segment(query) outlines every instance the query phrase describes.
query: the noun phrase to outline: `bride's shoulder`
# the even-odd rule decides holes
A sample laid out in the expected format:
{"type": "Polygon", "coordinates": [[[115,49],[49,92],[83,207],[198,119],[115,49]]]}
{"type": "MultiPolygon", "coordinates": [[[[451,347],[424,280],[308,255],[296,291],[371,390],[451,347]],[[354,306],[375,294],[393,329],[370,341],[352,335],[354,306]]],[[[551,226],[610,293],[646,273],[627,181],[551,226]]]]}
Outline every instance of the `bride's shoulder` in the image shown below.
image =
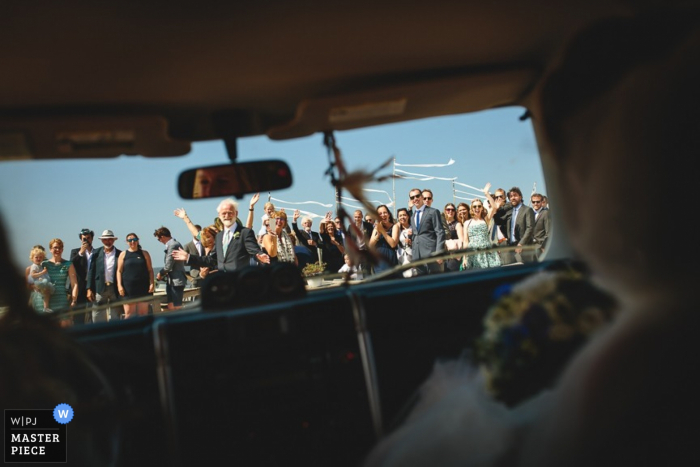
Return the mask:
{"type": "Polygon", "coordinates": [[[682,464],[694,445],[689,430],[677,430],[682,426],[693,426],[697,421],[698,411],[695,399],[699,389],[688,359],[693,355],[694,329],[698,319],[679,319],[680,312],[671,312],[665,316],[659,313],[630,310],[621,313],[617,321],[588,344],[567,369],[553,394],[551,406],[539,415],[521,449],[520,464],[542,466],[567,465],[663,465],[682,464]]]}

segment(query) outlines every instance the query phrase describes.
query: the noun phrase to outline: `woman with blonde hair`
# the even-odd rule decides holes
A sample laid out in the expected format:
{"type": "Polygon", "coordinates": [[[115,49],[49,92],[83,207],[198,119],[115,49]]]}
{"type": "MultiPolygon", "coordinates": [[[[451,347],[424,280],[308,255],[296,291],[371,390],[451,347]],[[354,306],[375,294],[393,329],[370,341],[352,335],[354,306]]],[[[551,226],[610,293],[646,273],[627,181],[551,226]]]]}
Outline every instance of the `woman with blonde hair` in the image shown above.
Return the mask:
{"type": "MultiPolygon", "coordinates": [[[[467,220],[463,225],[462,239],[464,247],[476,250],[483,250],[490,249],[492,245],[489,232],[489,226],[496,210],[495,203],[491,195],[488,191],[491,185],[487,183],[484,189],[484,193],[489,202],[489,210],[484,209],[484,204],[481,199],[475,198],[471,204],[471,219],[467,220]]],[[[464,256],[462,263],[461,269],[473,269],[495,267],[501,266],[501,261],[498,252],[494,251],[480,251],[477,253],[469,253],[464,256]]]]}
{"type": "Polygon", "coordinates": [[[263,248],[270,258],[270,263],[281,262],[293,263],[298,266],[298,261],[294,249],[294,243],[292,239],[285,229],[287,225],[287,216],[285,212],[273,212],[270,220],[270,227],[267,233],[263,236],[262,240],[263,248]]]}
{"type": "MultiPolygon", "coordinates": [[[[56,285],[56,292],[52,294],[49,303],[49,307],[53,312],[66,313],[76,304],[78,293],[78,284],[76,271],[71,261],[62,258],[62,253],[64,249],[64,244],[61,239],[55,238],[49,242],[49,249],[53,258],[44,260],[41,266],[46,268],[52,283],[56,285]],[[70,281],[70,294],[65,293],[65,286],[68,280],[70,281]]],[[[44,307],[42,295],[38,294],[34,294],[33,305],[36,310],[43,310],[44,307]]],[[[67,326],[72,324],[72,317],[65,317],[61,322],[61,326],[67,326]]]]}

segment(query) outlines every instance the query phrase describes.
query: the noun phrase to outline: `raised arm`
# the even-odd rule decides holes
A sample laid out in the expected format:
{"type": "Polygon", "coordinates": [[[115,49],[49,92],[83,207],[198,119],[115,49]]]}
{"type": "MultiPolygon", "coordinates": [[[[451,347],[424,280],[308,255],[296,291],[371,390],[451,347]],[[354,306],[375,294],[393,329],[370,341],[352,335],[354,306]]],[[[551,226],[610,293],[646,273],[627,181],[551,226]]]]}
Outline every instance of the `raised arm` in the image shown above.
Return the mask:
{"type": "Polygon", "coordinates": [[[260,195],[261,194],[257,193],[252,196],[249,206],[249,210],[246,223],[246,228],[252,229],[253,228],[254,216],[254,208],[256,203],[258,202],[260,195]]]}
{"type": "Polygon", "coordinates": [[[197,230],[195,226],[191,221],[188,216],[186,212],[183,208],[178,208],[174,210],[174,215],[182,219],[185,223],[192,236],[196,237],[199,232],[197,230]]]}
{"type": "Polygon", "coordinates": [[[491,184],[487,183],[484,189],[485,196],[489,203],[489,207],[485,221],[488,224],[493,217],[498,208],[496,205],[495,201],[489,191],[491,184]]]}

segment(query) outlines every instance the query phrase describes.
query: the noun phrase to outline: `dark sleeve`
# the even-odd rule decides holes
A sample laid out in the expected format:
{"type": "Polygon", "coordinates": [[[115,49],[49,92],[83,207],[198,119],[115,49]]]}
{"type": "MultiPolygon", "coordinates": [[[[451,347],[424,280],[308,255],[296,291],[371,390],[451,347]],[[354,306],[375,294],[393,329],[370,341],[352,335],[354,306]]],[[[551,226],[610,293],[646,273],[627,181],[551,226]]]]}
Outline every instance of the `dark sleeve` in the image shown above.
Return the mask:
{"type": "Polygon", "coordinates": [[[252,256],[262,253],[261,249],[255,238],[254,232],[250,229],[244,228],[242,231],[243,240],[245,243],[245,247],[248,253],[252,256]]]}
{"type": "Polygon", "coordinates": [[[303,238],[299,230],[296,222],[293,222],[292,224],[292,228],[297,238],[297,240],[301,240],[301,238],[303,238]]]}
{"type": "Polygon", "coordinates": [[[71,250],[70,259],[71,262],[75,264],[80,259],[79,252],[80,248],[71,250]]]}
{"type": "Polygon", "coordinates": [[[535,218],[534,217],[534,210],[528,207],[525,213],[524,221],[525,223],[525,229],[520,241],[520,245],[529,245],[533,243],[535,218]]]}
{"type": "Polygon", "coordinates": [[[544,238],[541,246],[542,246],[543,249],[546,245],[548,241],[551,227],[551,222],[550,218],[549,211],[545,211],[544,224],[544,238]]]}
{"type": "Polygon", "coordinates": [[[204,256],[200,256],[195,254],[190,254],[189,258],[186,262],[186,264],[197,268],[206,267],[210,268],[212,270],[218,268],[218,264],[216,252],[216,248],[213,248],[210,253],[204,256]]]}
{"type": "Polygon", "coordinates": [[[445,250],[445,231],[442,224],[442,217],[439,210],[434,209],[435,222],[436,238],[436,252],[441,252],[445,250]]]}

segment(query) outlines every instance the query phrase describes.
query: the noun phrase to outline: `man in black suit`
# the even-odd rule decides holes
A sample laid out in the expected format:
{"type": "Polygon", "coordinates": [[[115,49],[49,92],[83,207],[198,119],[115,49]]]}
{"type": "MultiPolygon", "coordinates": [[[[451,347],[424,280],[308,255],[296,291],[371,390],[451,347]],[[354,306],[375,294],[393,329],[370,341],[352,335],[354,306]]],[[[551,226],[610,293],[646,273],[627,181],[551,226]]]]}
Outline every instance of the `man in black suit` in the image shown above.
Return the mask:
{"type": "MultiPolygon", "coordinates": [[[[191,255],[204,256],[204,246],[202,245],[200,237],[202,229],[200,225],[196,224],[194,226],[197,230],[198,234],[191,241],[184,245],[184,250],[191,255]]],[[[189,274],[192,279],[192,287],[200,287],[202,280],[200,273],[200,268],[196,266],[190,266],[189,274]]]]}
{"type": "MultiPolygon", "coordinates": [[[[70,259],[75,269],[78,282],[78,288],[77,303],[73,310],[76,311],[82,308],[87,310],[89,306],[87,298],[87,278],[92,257],[94,250],[92,244],[94,237],[94,232],[89,229],[85,228],[80,231],[79,236],[81,243],[81,247],[72,249],[70,255],[70,259]]],[[[83,324],[91,322],[91,313],[87,312],[74,313],[74,324],[83,324]]]]}
{"type": "Polygon", "coordinates": [[[303,230],[298,229],[297,221],[300,215],[300,211],[297,209],[294,213],[292,227],[296,236],[298,244],[307,248],[314,262],[318,262],[318,249],[323,249],[323,242],[318,232],[311,231],[312,221],[309,217],[302,217],[302,224],[303,230]]]}
{"type": "Polygon", "coordinates": [[[504,264],[511,264],[517,262],[527,263],[535,261],[534,251],[525,251],[520,247],[531,245],[533,240],[535,217],[533,209],[523,203],[521,190],[517,187],[513,187],[509,192],[509,198],[512,209],[512,213],[509,218],[506,225],[508,245],[518,247],[513,252],[509,251],[504,254],[504,264]]]}
{"type": "Polygon", "coordinates": [[[533,234],[533,243],[537,244],[540,247],[535,251],[538,258],[544,251],[550,234],[551,226],[551,222],[549,216],[549,210],[544,205],[544,195],[537,193],[531,194],[531,203],[535,213],[535,220],[533,234]]]}
{"type": "Polygon", "coordinates": [[[111,230],[104,230],[100,239],[104,246],[94,250],[87,277],[87,299],[93,303],[92,319],[93,323],[108,321],[107,312],[104,308],[100,309],[102,305],[110,305],[108,309],[109,321],[118,320],[123,313],[123,306],[114,304],[120,299],[117,289],[116,279],[117,261],[121,251],[114,246],[114,242],[118,239],[111,230]]]}
{"type": "Polygon", "coordinates": [[[258,262],[268,264],[270,260],[269,256],[263,252],[255,239],[255,235],[251,229],[243,227],[240,223],[236,221],[238,215],[237,202],[231,198],[227,198],[220,203],[217,209],[218,215],[225,228],[216,235],[214,250],[207,256],[192,255],[181,249],[173,251],[172,255],[175,260],[184,260],[186,265],[201,266],[228,272],[251,265],[250,260],[254,257],[258,262]]]}

